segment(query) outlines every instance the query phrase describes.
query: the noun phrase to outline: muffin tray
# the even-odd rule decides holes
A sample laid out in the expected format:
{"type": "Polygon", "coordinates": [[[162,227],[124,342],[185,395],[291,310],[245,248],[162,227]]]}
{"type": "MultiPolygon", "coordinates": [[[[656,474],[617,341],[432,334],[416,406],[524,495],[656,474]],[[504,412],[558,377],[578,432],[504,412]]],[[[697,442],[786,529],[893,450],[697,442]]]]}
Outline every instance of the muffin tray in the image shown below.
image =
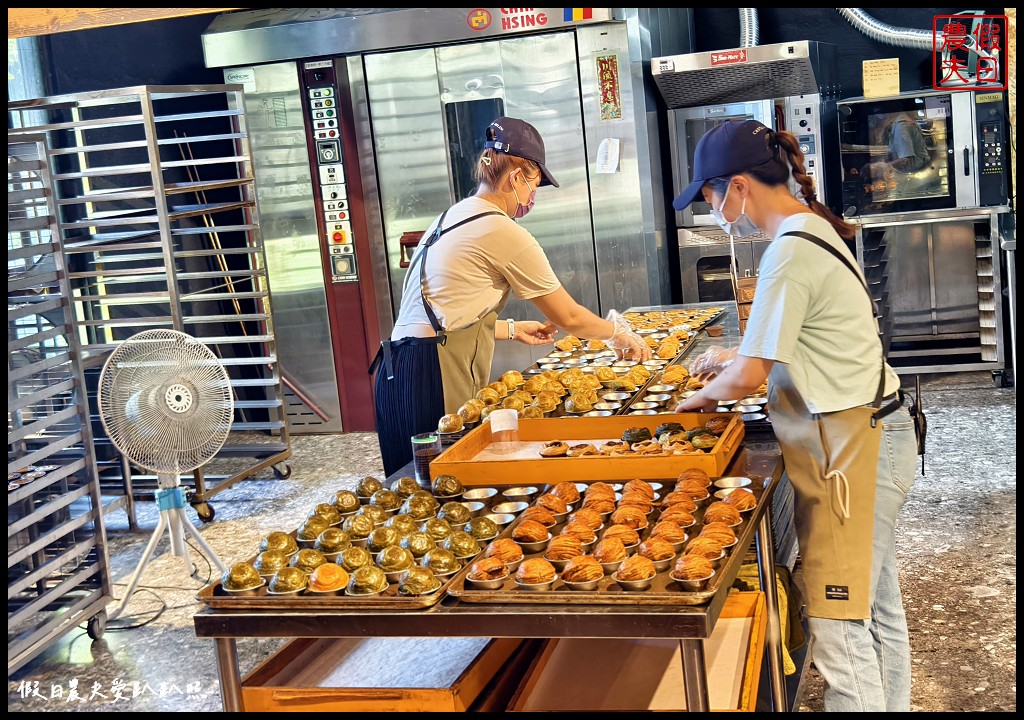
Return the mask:
{"type": "MultiPolygon", "coordinates": [[[[201,589],[196,596],[197,600],[212,608],[219,609],[252,610],[301,610],[333,608],[338,609],[366,609],[415,610],[433,606],[445,597],[447,590],[460,572],[456,572],[446,578],[439,578],[442,584],[434,591],[424,595],[408,596],[399,593],[399,583],[393,581],[383,593],[370,596],[352,596],[344,594],[323,596],[304,592],[294,595],[284,595],[276,596],[268,593],[266,583],[253,595],[240,595],[225,591],[219,578],[201,589]]],[[[500,493],[484,501],[485,507],[479,514],[489,514],[495,506],[508,501],[500,493]]],[[[464,566],[472,563],[479,557],[480,553],[461,562],[464,566]]],[[[255,555],[245,561],[252,563],[257,559],[255,555]]],[[[487,543],[480,542],[481,552],[487,543]]],[[[294,537],[298,534],[296,529],[290,533],[294,537]]]]}
{"type": "MultiPolygon", "coordinates": [[[[759,503],[754,509],[741,513],[741,523],[733,529],[737,537],[737,543],[727,550],[714,574],[701,590],[688,590],[668,576],[681,551],[677,552],[667,569],[656,573],[650,587],[645,590],[627,590],[614,581],[609,572],[600,580],[597,589],[590,591],[570,590],[558,574],[550,590],[524,590],[516,584],[513,572],[506,578],[502,587],[491,590],[478,589],[466,580],[471,564],[456,574],[447,590],[448,594],[465,602],[489,604],[544,604],[561,603],[608,605],[703,605],[725,587],[726,591],[733,583],[756,531],[756,523],[752,521],[767,500],[763,485],[755,479],[745,486],[753,493],[759,503]]],[[[693,513],[696,523],[687,529],[688,541],[700,531],[706,506],[717,499],[714,494],[720,489],[713,484],[709,488],[709,497],[698,503],[697,510],[693,513]]],[[[638,532],[642,542],[656,523],[662,509],[657,504],[646,529],[638,532]]],[[[659,481],[663,486],[657,493],[656,502],[673,489],[675,478],[659,481]]],[[[524,559],[543,558],[545,550],[524,553],[524,559]]],[[[510,537],[517,523],[513,522],[498,538],[510,537]]],[[[551,529],[552,538],[557,535],[566,522],[562,521],[551,529]]],[[[599,542],[606,523],[597,533],[599,542]]]]}
{"type": "MultiPolygon", "coordinates": [[[[585,343],[582,347],[569,351],[561,351],[554,349],[546,356],[528,368],[523,373],[524,377],[528,378],[547,369],[561,371],[574,367],[579,367],[588,373],[602,364],[615,363],[614,350],[589,351],[585,343]]],[[[699,322],[691,321],[686,324],[692,324],[692,332],[686,341],[681,342],[679,351],[674,358],[660,359],[652,356],[652,360],[660,360],[667,365],[678,361],[685,356],[700,339],[699,330],[724,315],[724,309],[708,319],[699,322]]],[[[628,398],[610,401],[620,404],[620,408],[610,408],[607,412],[613,415],[626,414],[631,404],[644,396],[646,386],[653,382],[660,370],[649,366],[652,375],[644,385],[638,386],[637,390],[628,394],[628,398]]],[[[544,417],[573,417],[586,416],[586,413],[570,413],[565,408],[563,400],[554,411],[547,413],[544,417]]],[[[668,332],[670,326],[659,328],[649,328],[646,333],[668,332]]],[[[607,402],[601,396],[613,391],[605,388],[597,389],[600,402],[607,402]]],[[[595,415],[602,408],[595,408],[595,415]]],[[[660,410],[667,411],[671,409],[664,407],[660,410]]],[[[678,322],[683,322],[684,315],[678,322]]]]}

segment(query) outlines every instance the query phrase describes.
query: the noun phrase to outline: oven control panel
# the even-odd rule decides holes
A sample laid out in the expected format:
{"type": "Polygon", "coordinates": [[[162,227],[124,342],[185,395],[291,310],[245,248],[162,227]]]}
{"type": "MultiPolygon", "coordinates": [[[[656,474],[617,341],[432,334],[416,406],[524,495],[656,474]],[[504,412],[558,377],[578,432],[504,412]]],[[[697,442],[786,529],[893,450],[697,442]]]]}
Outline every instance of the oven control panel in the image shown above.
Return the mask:
{"type": "MultiPolygon", "coordinates": [[[[818,197],[825,197],[822,179],[822,151],[820,139],[822,134],[820,104],[820,96],[816,94],[786,97],[784,104],[785,129],[794,134],[804,155],[805,172],[812,178],[818,197]]],[[[794,182],[792,190],[802,198],[799,187],[794,182]]]]}
{"type": "Polygon", "coordinates": [[[328,251],[331,280],[335,283],[358,282],[358,274],[349,211],[347,185],[341,144],[339,112],[337,102],[337,88],[332,60],[304,62],[303,74],[308,102],[308,121],[315,145],[316,168],[314,175],[318,188],[322,213],[319,225],[322,229],[322,239],[328,251]]]}

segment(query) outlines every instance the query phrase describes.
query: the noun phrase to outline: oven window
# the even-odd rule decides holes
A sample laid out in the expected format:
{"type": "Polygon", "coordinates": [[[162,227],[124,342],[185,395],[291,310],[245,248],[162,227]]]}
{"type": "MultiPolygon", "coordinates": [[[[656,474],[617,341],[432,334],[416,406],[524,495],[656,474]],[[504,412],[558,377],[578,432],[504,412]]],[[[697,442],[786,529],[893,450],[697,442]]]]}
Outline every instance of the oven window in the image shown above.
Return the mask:
{"type": "Polygon", "coordinates": [[[842,151],[844,205],[858,209],[858,215],[901,210],[919,210],[946,207],[956,196],[950,171],[951,111],[949,95],[939,95],[901,100],[851,105],[852,113],[843,120],[842,151]]]}
{"type": "Polygon", "coordinates": [[[478,100],[454,102],[445,104],[447,136],[454,194],[456,202],[472,195],[476,188],[476,182],[472,176],[477,160],[484,148],[486,130],[492,121],[505,115],[503,100],[498,97],[478,100]]]}

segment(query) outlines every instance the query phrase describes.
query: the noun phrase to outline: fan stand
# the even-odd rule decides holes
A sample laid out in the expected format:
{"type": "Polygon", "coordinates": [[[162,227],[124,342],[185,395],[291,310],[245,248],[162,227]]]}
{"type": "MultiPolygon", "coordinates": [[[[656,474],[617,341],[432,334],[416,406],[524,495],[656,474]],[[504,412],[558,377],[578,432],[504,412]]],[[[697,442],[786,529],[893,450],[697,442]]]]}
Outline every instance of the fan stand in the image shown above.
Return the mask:
{"type": "Polygon", "coordinates": [[[120,616],[130,600],[146,567],[153,557],[157,546],[166,527],[169,533],[171,551],[173,555],[184,559],[190,577],[195,569],[188,552],[185,537],[186,533],[193,537],[209,561],[222,573],[227,568],[185,514],[186,503],[184,491],[180,486],[180,480],[177,474],[158,473],[158,490],[155,495],[159,510],[159,520],[139,562],[129,581],[127,590],[108,620],[112,620],[120,616]]]}

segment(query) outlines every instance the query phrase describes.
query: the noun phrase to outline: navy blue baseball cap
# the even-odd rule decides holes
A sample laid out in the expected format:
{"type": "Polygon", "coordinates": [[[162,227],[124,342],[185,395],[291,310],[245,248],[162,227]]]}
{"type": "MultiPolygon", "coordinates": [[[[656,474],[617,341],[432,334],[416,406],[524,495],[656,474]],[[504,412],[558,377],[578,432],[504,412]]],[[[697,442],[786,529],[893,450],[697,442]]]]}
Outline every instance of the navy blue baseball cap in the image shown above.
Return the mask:
{"type": "Polygon", "coordinates": [[[761,122],[754,120],[732,120],[716,126],[701,137],[694,152],[694,170],[692,182],[672,203],[675,210],[682,211],[698,198],[705,183],[716,178],[732,176],[766,162],[776,156],[771,142],[771,130],[761,122]]]}
{"type": "Polygon", "coordinates": [[[535,127],[523,120],[507,117],[499,117],[490,124],[486,130],[486,138],[485,147],[529,160],[537,164],[542,174],[541,186],[560,186],[545,165],[545,148],[543,140],[535,127]]]}

